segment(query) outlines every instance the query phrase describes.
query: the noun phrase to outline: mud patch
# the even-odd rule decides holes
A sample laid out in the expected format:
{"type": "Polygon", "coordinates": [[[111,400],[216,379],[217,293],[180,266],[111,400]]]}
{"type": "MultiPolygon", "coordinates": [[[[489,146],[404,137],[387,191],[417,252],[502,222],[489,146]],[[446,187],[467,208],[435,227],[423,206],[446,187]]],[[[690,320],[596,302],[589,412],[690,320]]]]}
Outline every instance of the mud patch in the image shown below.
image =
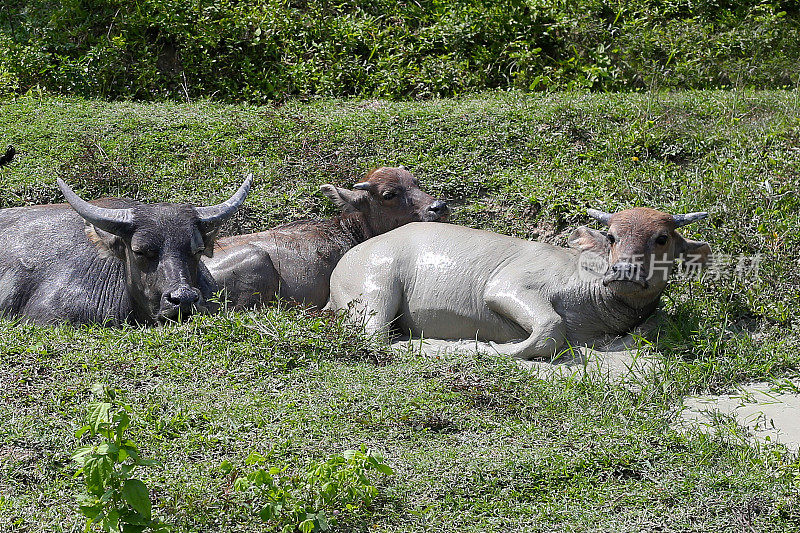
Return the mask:
{"type": "Polygon", "coordinates": [[[695,428],[714,434],[725,431],[723,418],[733,418],[735,422],[746,430],[750,438],[760,442],[778,442],[795,452],[800,450],[800,395],[795,393],[774,391],[772,383],[758,382],[741,386],[732,394],[686,397],[683,402],[683,408],[675,424],[680,428],[695,428]]]}
{"type": "MultiPolygon", "coordinates": [[[[575,347],[551,360],[513,360],[521,366],[533,371],[543,378],[580,375],[586,373],[594,373],[613,381],[625,383],[635,386],[643,375],[656,371],[659,366],[659,360],[651,350],[645,347],[637,347],[633,337],[620,339],[616,342],[601,348],[575,347]]],[[[490,344],[477,341],[426,339],[409,339],[393,342],[392,347],[397,350],[417,352],[430,357],[440,357],[447,354],[468,353],[480,353],[494,355],[499,355],[490,344]]]]}
{"type": "MultiPolygon", "coordinates": [[[[599,340],[592,346],[575,346],[563,351],[554,359],[521,360],[513,359],[520,365],[535,372],[542,378],[579,375],[589,373],[638,389],[643,377],[662,370],[661,359],[646,339],[653,339],[663,322],[665,315],[658,311],[629,334],[622,337],[609,337],[599,340]]],[[[391,347],[397,351],[418,353],[432,357],[455,353],[479,353],[493,355],[499,355],[491,344],[474,340],[402,339],[394,342],[391,347]]]]}

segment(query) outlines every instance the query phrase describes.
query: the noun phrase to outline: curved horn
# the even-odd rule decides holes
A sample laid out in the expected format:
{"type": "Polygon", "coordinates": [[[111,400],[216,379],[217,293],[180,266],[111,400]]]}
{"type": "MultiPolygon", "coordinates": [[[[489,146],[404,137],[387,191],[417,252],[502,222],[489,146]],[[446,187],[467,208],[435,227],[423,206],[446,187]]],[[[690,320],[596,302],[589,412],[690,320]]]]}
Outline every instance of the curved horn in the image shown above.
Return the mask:
{"type": "Polygon", "coordinates": [[[96,227],[114,234],[118,234],[131,226],[133,219],[133,210],[129,208],[118,209],[108,208],[104,208],[90,203],[80,198],[61,178],[57,178],[57,184],[67,201],[76,212],[85,220],[96,227]]]}
{"type": "Polygon", "coordinates": [[[603,223],[604,225],[608,226],[610,222],[611,214],[609,213],[593,209],[588,209],[587,212],[588,215],[599,222],[603,223]]]}
{"type": "Polygon", "coordinates": [[[693,213],[672,215],[675,223],[676,228],[683,226],[708,217],[708,212],[695,212],[693,213]]]}
{"type": "Polygon", "coordinates": [[[203,207],[195,207],[195,210],[201,223],[209,225],[217,225],[221,224],[233,216],[244,201],[251,187],[253,175],[248,174],[241,186],[233,196],[225,202],[213,206],[203,207]]]}
{"type": "Polygon", "coordinates": [[[368,182],[362,182],[354,184],[352,188],[355,190],[368,190],[371,188],[371,184],[368,182]]]}

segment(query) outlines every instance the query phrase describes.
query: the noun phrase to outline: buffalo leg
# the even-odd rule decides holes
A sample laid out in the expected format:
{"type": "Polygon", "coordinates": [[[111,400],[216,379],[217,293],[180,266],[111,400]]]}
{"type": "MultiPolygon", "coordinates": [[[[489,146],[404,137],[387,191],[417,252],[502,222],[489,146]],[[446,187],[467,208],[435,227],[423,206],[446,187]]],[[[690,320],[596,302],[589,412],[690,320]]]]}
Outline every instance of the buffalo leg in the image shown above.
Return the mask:
{"type": "Polygon", "coordinates": [[[489,289],[484,296],[484,301],[491,310],[505,318],[516,323],[529,333],[528,337],[522,340],[504,343],[489,343],[497,353],[523,359],[552,357],[565,341],[566,331],[562,317],[556,313],[551,304],[537,296],[522,292],[505,290],[493,290],[489,289]]]}
{"type": "Polygon", "coordinates": [[[330,300],[326,308],[333,310],[346,310],[351,322],[363,322],[365,330],[369,333],[383,332],[387,334],[392,323],[398,315],[402,292],[400,287],[394,287],[390,281],[372,282],[367,290],[358,283],[351,283],[349,279],[334,279],[331,282],[330,300]]]}

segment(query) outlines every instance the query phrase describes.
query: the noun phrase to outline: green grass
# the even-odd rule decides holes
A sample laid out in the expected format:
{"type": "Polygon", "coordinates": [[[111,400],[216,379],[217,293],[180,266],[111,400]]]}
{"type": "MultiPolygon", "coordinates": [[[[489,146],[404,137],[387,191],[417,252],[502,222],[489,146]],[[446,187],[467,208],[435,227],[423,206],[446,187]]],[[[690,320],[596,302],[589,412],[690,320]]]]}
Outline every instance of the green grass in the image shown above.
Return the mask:
{"type": "Polygon", "coordinates": [[[349,185],[373,166],[405,164],[421,178],[424,188],[454,203],[457,223],[563,244],[571,227],[587,223],[586,207],[618,210],[640,204],[673,212],[709,210],[709,220],[685,228],[688,236],[708,240],[716,253],[764,255],[757,278],[673,282],[662,300],[666,322],[653,349],[665,368],[643,377],[635,391],[597,376],[543,379],[505,360],[484,356],[425,357],[414,353],[391,354],[380,344],[326,316],[285,309],[194,318],[187,323],[156,328],[37,327],[4,320],[0,326],[0,529],[15,531],[82,531],[74,497],[81,489],[69,459],[92,383],[102,381],[122,389],[135,414],[130,433],[146,457],[159,458],[165,467],[146,472],[158,515],[181,531],[253,531],[259,524],[244,495],[233,490],[233,479],[252,450],[298,468],[363,443],[381,450],[397,474],[381,481],[381,495],[368,512],[348,516],[338,531],[739,531],[743,530],[796,531],[800,525],[800,463],[778,446],[749,446],[738,431],[721,438],[679,433],[670,426],[682,396],[691,392],[722,391],[741,381],[799,377],[800,259],[800,99],[797,92],[701,92],[672,94],[530,96],[508,93],[418,103],[336,100],[273,107],[238,107],[201,102],[190,104],[109,103],[59,98],[24,98],[0,104],[0,143],[14,143],[21,155],[11,166],[0,169],[2,207],[61,200],[54,181],[60,175],[88,198],[113,193],[153,201],[218,202],[231,193],[247,170],[257,178],[246,207],[227,231],[253,231],[298,218],[334,213],[316,189],[324,182],[349,185]],[[229,475],[218,469],[224,459],[236,465],[229,475]]]}

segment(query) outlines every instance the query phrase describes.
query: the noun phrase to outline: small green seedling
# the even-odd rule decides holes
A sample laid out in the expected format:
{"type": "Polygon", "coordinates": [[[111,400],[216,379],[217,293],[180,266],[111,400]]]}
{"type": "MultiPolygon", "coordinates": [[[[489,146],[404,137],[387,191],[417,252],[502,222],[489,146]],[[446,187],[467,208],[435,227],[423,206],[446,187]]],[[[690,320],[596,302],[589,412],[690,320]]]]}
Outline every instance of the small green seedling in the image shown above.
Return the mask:
{"type": "MultiPolygon", "coordinates": [[[[307,533],[328,531],[345,513],[354,513],[369,506],[378,494],[378,489],[371,481],[368,474],[373,471],[386,475],[394,475],[393,469],[386,464],[379,453],[361,445],[360,450],[348,450],[339,455],[334,455],[323,462],[312,461],[305,470],[296,474],[289,472],[287,467],[259,468],[243,477],[238,477],[233,484],[237,491],[252,491],[261,507],[260,516],[262,520],[283,533],[293,533],[297,531],[307,533]]],[[[267,459],[256,453],[251,453],[245,462],[249,465],[264,463],[267,459]]],[[[220,468],[230,471],[232,466],[226,460],[220,468]]]]}
{"type": "Polygon", "coordinates": [[[103,384],[94,384],[91,391],[102,400],[89,403],[86,424],[75,433],[79,439],[88,432],[94,443],[77,448],[71,457],[80,467],[75,476],[83,475],[86,486],[86,493],[77,496],[80,511],[87,519],[85,531],[89,531],[97,523],[103,531],[113,533],[168,532],[168,525],[152,518],[152,504],[147,486],[141,480],[131,477],[135,467],[159,465],[158,461],[141,458],[136,444],[124,435],[130,424],[131,407],[117,400],[117,391],[103,384]]]}

